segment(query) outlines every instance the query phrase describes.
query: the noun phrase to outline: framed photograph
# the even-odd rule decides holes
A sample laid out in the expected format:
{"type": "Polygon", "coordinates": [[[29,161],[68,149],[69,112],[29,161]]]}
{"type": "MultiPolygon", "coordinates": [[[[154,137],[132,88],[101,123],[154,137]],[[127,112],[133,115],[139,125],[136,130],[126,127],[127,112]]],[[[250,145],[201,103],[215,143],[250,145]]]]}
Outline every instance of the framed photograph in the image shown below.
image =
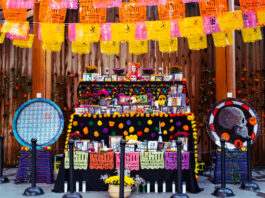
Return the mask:
{"type": "Polygon", "coordinates": [[[135,152],[135,145],[133,144],[128,144],[130,145],[126,144],[125,148],[125,152],[135,152]]]}
{"type": "Polygon", "coordinates": [[[161,107],[161,111],[165,113],[168,113],[169,112],[169,108],[167,107],[161,107]]]}
{"type": "Polygon", "coordinates": [[[155,76],[155,81],[163,81],[164,80],[164,76],[155,76]]]}
{"type": "Polygon", "coordinates": [[[170,97],[169,100],[168,105],[171,106],[181,106],[181,97],[179,96],[177,97],[170,97]]]}
{"type": "Polygon", "coordinates": [[[137,145],[136,151],[138,152],[142,152],[146,150],[147,152],[148,146],[148,145],[146,141],[145,142],[141,142],[139,141],[138,140],[137,145]]]}
{"type": "Polygon", "coordinates": [[[86,81],[91,81],[92,80],[92,76],[91,73],[83,73],[83,80],[86,81]]]}
{"type": "Polygon", "coordinates": [[[175,95],[173,94],[177,94],[177,86],[171,86],[170,89],[170,94],[175,95]]]}
{"type": "Polygon", "coordinates": [[[177,93],[181,94],[183,91],[183,86],[182,85],[178,85],[177,93]]]}
{"type": "Polygon", "coordinates": [[[138,75],[138,71],[140,67],[140,63],[128,63],[128,73],[131,78],[133,75],[136,76],[136,79],[138,75]]]}
{"type": "Polygon", "coordinates": [[[103,81],[103,76],[98,76],[98,80],[96,81],[103,81]]]}
{"type": "Polygon", "coordinates": [[[122,106],[116,105],[118,106],[114,106],[114,108],[115,108],[117,113],[121,114],[123,109],[122,106]]]}
{"type": "Polygon", "coordinates": [[[119,76],[118,77],[118,81],[121,81],[126,79],[126,76],[125,75],[121,75],[119,76]]]}
{"type": "Polygon", "coordinates": [[[166,75],[164,80],[167,81],[175,80],[174,79],[174,74],[169,74],[167,75],[166,75]]]}
{"type": "Polygon", "coordinates": [[[119,99],[119,103],[124,104],[128,104],[130,99],[130,96],[120,96],[119,99]]]}
{"type": "Polygon", "coordinates": [[[147,95],[140,95],[136,97],[138,98],[136,99],[140,100],[140,104],[147,104],[147,95]]]}
{"type": "Polygon", "coordinates": [[[112,81],[112,77],[104,77],[104,81],[107,82],[111,82],[112,81]]]}
{"type": "Polygon", "coordinates": [[[130,106],[128,105],[124,105],[123,108],[123,113],[130,113],[130,106]]]}
{"type": "Polygon", "coordinates": [[[155,79],[156,75],[154,73],[153,75],[152,73],[151,78],[150,80],[155,81],[155,79]]]}
{"type": "Polygon", "coordinates": [[[86,112],[88,112],[88,107],[78,107],[80,108],[75,108],[75,112],[76,114],[80,114],[81,113],[82,114],[86,112]]]}
{"type": "Polygon", "coordinates": [[[158,147],[158,142],[156,141],[148,141],[148,152],[156,152],[158,147]]]}
{"type": "Polygon", "coordinates": [[[97,107],[93,107],[94,109],[94,114],[101,114],[100,107],[99,106],[97,107]]]}
{"type": "Polygon", "coordinates": [[[159,142],[158,145],[158,151],[163,151],[164,149],[164,143],[163,142],[159,142]]]}
{"type": "Polygon", "coordinates": [[[92,73],[92,81],[97,81],[99,76],[99,74],[97,73],[92,73]]]}
{"type": "Polygon", "coordinates": [[[150,76],[148,75],[143,75],[141,76],[144,80],[149,81],[150,80],[150,76]]]}
{"type": "Polygon", "coordinates": [[[174,80],[175,79],[177,81],[181,81],[183,77],[183,76],[182,72],[178,73],[175,73],[174,77],[175,76],[174,80]]]}
{"type": "Polygon", "coordinates": [[[109,147],[113,149],[115,151],[119,151],[120,149],[119,150],[120,146],[120,141],[122,140],[123,136],[109,136],[109,147]]]}
{"type": "Polygon", "coordinates": [[[108,110],[107,112],[108,108],[104,106],[101,106],[100,108],[101,114],[107,114],[108,112],[108,110]]]}
{"type": "Polygon", "coordinates": [[[118,79],[118,75],[117,74],[113,74],[111,75],[112,81],[117,81],[118,79]]]}
{"type": "Polygon", "coordinates": [[[182,141],[182,150],[185,152],[189,151],[188,150],[188,137],[178,137],[178,139],[182,141]]]}
{"type": "Polygon", "coordinates": [[[94,107],[90,106],[89,109],[89,113],[91,114],[95,114],[94,107]]]}

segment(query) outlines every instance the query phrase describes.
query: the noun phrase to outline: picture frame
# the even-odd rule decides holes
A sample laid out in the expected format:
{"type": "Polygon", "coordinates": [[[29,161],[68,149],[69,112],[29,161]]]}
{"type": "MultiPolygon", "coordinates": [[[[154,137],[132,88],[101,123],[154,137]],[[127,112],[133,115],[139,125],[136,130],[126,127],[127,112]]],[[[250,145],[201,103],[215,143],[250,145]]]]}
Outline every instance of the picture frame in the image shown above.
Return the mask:
{"type": "Polygon", "coordinates": [[[164,80],[164,76],[155,76],[155,81],[163,81],[164,80]]]}
{"type": "Polygon", "coordinates": [[[124,104],[129,104],[130,96],[120,96],[119,99],[119,103],[124,104]]]}
{"type": "Polygon", "coordinates": [[[99,74],[97,73],[93,73],[91,74],[92,78],[92,81],[97,81],[99,76],[99,74]]]}
{"type": "Polygon", "coordinates": [[[178,97],[170,97],[169,99],[168,106],[181,106],[181,96],[176,96],[178,97]]]}
{"type": "Polygon", "coordinates": [[[167,106],[163,106],[162,108],[161,106],[161,111],[165,113],[168,113],[169,112],[169,108],[167,106]]]}
{"type": "Polygon", "coordinates": [[[138,141],[137,144],[136,152],[137,151],[138,152],[142,152],[147,151],[148,147],[147,141],[141,142],[142,141],[138,141]]]}
{"type": "Polygon", "coordinates": [[[126,144],[125,148],[125,152],[135,152],[135,145],[133,144],[126,144]]]}
{"type": "Polygon", "coordinates": [[[150,76],[148,75],[143,75],[141,76],[144,80],[149,81],[150,81],[150,76]]]}
{"type": "Polygon", "coordinates": [[[117,74],[113,74],[111,75],[112,81],[117,81],[118,79],[118,75],[117,74]]]}
{"type": "Polygon", "coordinates": [[[167,76],[166,74],[164,80],[167,81],[175,80],[174,79],[174,74],[168,74],[167,76]]]}
{"type": "Polygon", "coordinates": [[[103,76],[98,76],[98,80],[96,81],[103,81],[103,79],[104,81],[103,76]]]}
{"type": "Polygon", "coordinates": [[[114,108],[115,108],[117,113],[121,114],[123,110],[122,106],[116,105],[118,106],[114,106],[114,108]]]}
{"type": "Polygon", "coordinates": [[[152,74],[150,78],[150,80],[155,81],[156,75],[154,74],[152,74]]]}
{"type": "Polygon", "coordinates": [[[123,105],[123,111],[122,109],[123,113],[129,113],[130,111],[130,106],[128,105],[123,105]]]}
{"type": "Polygon", "coordinates": [[[95,112],[94,107],[90,106],[89,109],[89,113],[91,114],[95,114],[95,112]]]}
{"type": "Polygon", "coordinates": [[[188,137],[178,137],[178,139],[182,141],[182,150],[185,152],[189,151],[188,150],[188,137]]]}
{"type": "Polygon", "coordinates": [[[107,82],[111,82],[112,81],[112,77],[111,77],[107,76],[109,77],[104,77],[104,81],[107,82]]]}
{"type": "Polygon", "coordinates": [[[158,150],[159,151],[163,151],[164,149],[164,143],[162,142],[158,142],[158,148],[157,146],[158,150]]]}
{"type": "Polygon", "coordinates": [[[177,92],[177,93],[181,94],[183,91],[183,85],[178,85],[177,92]]]}
{"type": "Polygon", "coordinates": [[[121,81],[126,79],[126,76],[124,75],[119,75],[118,77],[118,81],[121,81]]]}
{"type": "Polygon", "coordinates": [[[82,114],[89,111],[89,108],[87,107],[78,107],[80,108],[75,108],[75,112],[76,114],[80,114],[81,113],[82,114]]]}
{"type": "Polygon", "coordinates": [[[148,141],[148,152],[156,152],[158,147],[158,142],[156,141],[148,141]]]}
{"type": "Polygon", "coordinates": [[[140,104],[147,104],[148,103],[147,99],[147,95],[139,95],[138,97],[137,95],[137,100],[140,100],[140,104]]]}
{"type": "Polygon", "coordinates": [[[171,86],[170,89],[170,94],[174,95],[177,94],[177,86],[171,86]]]}
{"type": "Polygon", "coordinates": [[[123,136],[109,136],[109,148],[112,148],[115,152],[116,150],[116,152],[120,150],[119,147],[120,149],[120,141],[122,140],[123,136]]]}
{"type": "Polygon", "coordinates": [[[175,73],[174,75],[174,79],[177,81],[182,81],[183,75],[183,73],[181,72],[179,73],[175,73]]]}
{"type": "Polygon", "coordinates": [[[97,106],[92,107],[94,108],[94,114],[101,114],[101,111],[100,106],[96,107],[97,106]]]}

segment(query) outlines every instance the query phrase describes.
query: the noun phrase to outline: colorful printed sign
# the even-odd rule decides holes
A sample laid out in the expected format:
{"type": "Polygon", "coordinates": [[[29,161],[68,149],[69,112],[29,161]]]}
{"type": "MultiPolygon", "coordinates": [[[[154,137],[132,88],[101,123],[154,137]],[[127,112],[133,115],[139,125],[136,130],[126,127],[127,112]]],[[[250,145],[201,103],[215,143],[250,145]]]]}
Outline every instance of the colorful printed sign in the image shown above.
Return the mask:
{"type": "Polygon", "coordinates": [[[94,153],[90,153],[90,169],[102,169],[106,170],[110,169],[110,170],[114,169],[114,152],[96,152],[94,153]]]}
{"type": "MultiPolygon", "coordinates": [[[[139,152],[126,152],[125,155],[125,168],[131,170],[139,170],[140,162],[139,158],[140,158],[139,152]]],[[[116,168],[119,169],[120,169],[120,155],[119,153],[115,153],[116,161],[116,168]]]]}
{"type": "MultiPolygon", "coordinates": [[[[165,152],[165,169],[168,170],[176,170],[177,168],[177,152],[165,152]]],[[[183,152],[182,155],[182,169],[189,169],[189,153],[187,152],[183,152]]]]}
{"type": "Polygon", "coordinates": [[[158,6],[158,12],[160,21],[161,20],[175,20],[180,18],[184,18],[185,16],[185,4],[180,1],[182,0],[168,0],[166,5],[162,5],[158,6]]]}
{"type": "Polygon", "coordinates": [[[142,152],[141,151],[140,156],[141,169],[163,169],[165,167],[164,160],[164,152],[142,152]]]}

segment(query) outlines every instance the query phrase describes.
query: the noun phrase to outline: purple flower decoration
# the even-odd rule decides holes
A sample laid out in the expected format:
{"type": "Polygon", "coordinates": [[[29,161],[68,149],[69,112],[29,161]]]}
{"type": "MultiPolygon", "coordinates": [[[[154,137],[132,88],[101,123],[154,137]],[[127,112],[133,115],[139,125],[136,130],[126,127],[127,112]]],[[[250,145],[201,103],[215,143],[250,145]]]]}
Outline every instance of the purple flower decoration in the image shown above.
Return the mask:
{"type": "Polygon", "coordinates": [[[104,134],[108,133],[109,129],[108,131],[108,128],[104,128],[103,131],[104,134]]]}
{"type": "Polygon", "coordinates": [[[153,138],[156,137],[156,133],[152,132],[154,133],[151,133],[151,137],[153,138]]]}
{"type": "Polygon", "coordinates": [[[179,121],[177,121],[176,124],[177,127],[180,127],[181,126],[181,122],[179,121]]]}
{"type": "Polygon", "coordinates": [[[81,128],[82,127],[85,125],[82,123],[79,124],[81,128]]]}
{"type": "Polygon", "coordinates": [[[129,120],[127,120],[126,123],[127,125],[131,125],[131,121],[129,120]]]}

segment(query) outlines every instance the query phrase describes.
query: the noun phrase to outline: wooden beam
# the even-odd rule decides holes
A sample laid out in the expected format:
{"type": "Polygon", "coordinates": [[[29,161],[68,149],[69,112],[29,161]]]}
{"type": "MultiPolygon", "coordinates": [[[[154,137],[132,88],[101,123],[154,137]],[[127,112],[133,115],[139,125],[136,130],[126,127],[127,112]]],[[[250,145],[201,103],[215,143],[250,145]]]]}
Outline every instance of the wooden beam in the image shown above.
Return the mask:
{"type": "MultiPolygon", "coordinates": [[[[235,40],[234,31],[233,34],[233,45],[224,48],[220,47],[216,47],[216,98],[217,102],[227,97],[227,92],[231,92],[232,93],[232,97],[236,97],[236,87],[235,60],[235,40]]],[[[228,0],[229,9],[230,11],[234,11],[234,1],[232,0],[228,0]]]]}
{"type": "MultiPolygon", "coordinates": [[[[45,52],[42,48],[42,44],[37,35],[38,35],[38,28],[39,24],[35,23],[33,26],[33,32],[35,36],[34,37],[32,56],[32,98],[36,98],[36,93],[41,93],[43,98],[45,98],[45,52]]],[[[39,22],[39,3],[35,3],[33,13],[33,21],[38,22],[39,22]]]]}

